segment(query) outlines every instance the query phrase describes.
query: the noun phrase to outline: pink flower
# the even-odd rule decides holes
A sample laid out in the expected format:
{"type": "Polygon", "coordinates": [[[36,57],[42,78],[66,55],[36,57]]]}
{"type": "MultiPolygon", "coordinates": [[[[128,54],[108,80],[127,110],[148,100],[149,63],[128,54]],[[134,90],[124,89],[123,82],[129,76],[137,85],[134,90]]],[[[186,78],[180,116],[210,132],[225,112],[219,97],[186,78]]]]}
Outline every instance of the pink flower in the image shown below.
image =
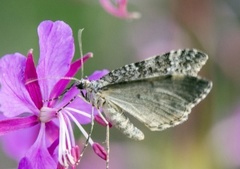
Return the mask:
{"type": "Polygon", "coordinates": [[[140,14],[136,12],[128,12],[127,7],[127,0],[115,0],[115,5],[113,4],[111,0],[100,0],[100,2],[102,6],[106,11],[112,15],[120,18],[129,19],[136,19],[140,18],[140,14]]]}
{"type": "Polygon", "coordinates": [[[215,125],[212,130],[210,134],[211,143],[211,147],[214,151],[215,154],[216,152],[216,156],[220,163],[224,168],[240,168],[240,116],[240,105],[237,105],[235,109],[231,112],[232,111],[227,111],[226,113],[227,117],[222,120],[215,125]]]}
{"type": "MultiPolygon", "coordinates": [[[[40,49],[40,58],[37,66],[35,67],[32,50],[31,49],[26,57],[19,53],[7,54],[0,59],[0,111],[3,115],[0,122],[0,135],[6,135],[3,139],[4,149],[8,155],[20,160],[18,168],[23,169],[58,168],[67,168],[70,166],[74,167],[78,163],[80,156],[80,152],[79,147],[75,143],[71,122],[74,122],[83,133],[87,139],[88,135],[80,124],[88,124],[91,120],[91,106],[87,104],[79,97],[79,90],[75,87],[69,88],[71,89],[62,96],[61,95],[67,86],[70,80],[63,79],[62,77],[73,77],[77,72],[81,66],[81,60],[79,59],[71,63],[74,53],[74,41],[71,28],[62,21],[51,22],[53,21],[44,21],[39,25],[38,30],[40,49]],[[72,98],[72,103],[68,103],[72,98]],[[62,99],[53,99],[60,97],[62,99]]],[[[94,73],[90,78],[97,79],[108,72],[105,70],[94,73]]],[[[93,142],[90,137],[89,142],[95,150],[98,143],[93,142]]],[[[93,54],[89,53],[83,57],[83,62],[90,58],[93,54]]],[[[100,156],[105,155],[103,150],[100,156]]],[[[98,113],[95,110],[94,114],[98,113]]]]}

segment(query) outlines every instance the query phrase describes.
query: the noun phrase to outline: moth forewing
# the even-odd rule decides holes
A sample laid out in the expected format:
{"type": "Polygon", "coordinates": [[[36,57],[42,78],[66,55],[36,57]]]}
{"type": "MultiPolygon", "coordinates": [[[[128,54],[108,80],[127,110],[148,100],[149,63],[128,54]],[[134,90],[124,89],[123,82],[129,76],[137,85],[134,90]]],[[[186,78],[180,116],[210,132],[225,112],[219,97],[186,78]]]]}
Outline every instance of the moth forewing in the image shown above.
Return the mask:
{"type": "Polygon", "coordinates": [[[107,75],[103,76],[100,80],[97,81],[97,86],[101,88],[107,85],[121,82],[147,78],[173,74],[182,74],[186,75],[197,76],[197,74],[208,59],[208,55],[198,50],[194,49],[182,49],[184,50],[179,49],[179,50],[172,51],[161,55],[154,56],[142,61],[126,65],[117,69],[110,71],[107,75]]]}

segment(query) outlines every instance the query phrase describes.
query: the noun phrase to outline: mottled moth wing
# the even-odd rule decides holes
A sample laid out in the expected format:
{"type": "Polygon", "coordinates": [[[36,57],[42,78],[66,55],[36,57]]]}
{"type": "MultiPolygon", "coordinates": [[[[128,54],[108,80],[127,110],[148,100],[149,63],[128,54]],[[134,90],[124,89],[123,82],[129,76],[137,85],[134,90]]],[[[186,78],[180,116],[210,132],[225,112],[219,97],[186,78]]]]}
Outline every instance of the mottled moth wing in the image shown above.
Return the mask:
{"type": "Polygon", "coordinates": [[[98,81],[98,87],[100,88],[109,84],[111,84],[128,81],[147,78],[151,77],[155,77],[163,75],[176,74],[182,74],[196,76],[202,67],[206,63],[208,56],[204,53],[195,49],[186,49],[182,50],[180,49],[178,50],[169,52],[162,55],[155,56],[142,61],[130,64],[114,70],[110,72],[99,80],[98,81]]]}
{"type": "Polygon", "coordinates": [[[166,75],[162,76],[126,82],[122,82],[114,84],[109,85],[101,89],[101,96],[105,98],[106,102],[106,105],[112,105],[117,106],[118,109],[128,113],[143,123],[151,130],[162,130],[176,125],[181,123],[187,119],[187,117],[191,110],[191,108],[201,101],[209,92],[212,86],[212,83],[206,80],[202,79],[198,77],[186,75],[166,75]]]}
{"type": "MultiPolygon", "coordinates": [[[[188,115],[193,107],[203,99],[211,91],[212,83],[197,76],[197,74],[206,62],[208,58],[206,54],[195,49],[185,49],[170,52],[162,55],[152,57],[148,59],[121,67],[110,72],[97,81],[92,81],[85,86],[93,94],[91,103],[97,107],[101,107],[104,113],[107,117],[115,126],[117,128],[129,137],[137,140],[141,140],[144,138],[144,134],[130,122],[125,113],[128,113],[146,125],[151,130],[162,130],[174,126],[183,122],[187,119],[188,115]]],[[[83,89],[84,85],[79,85],[79,88],[83,89]]]]}

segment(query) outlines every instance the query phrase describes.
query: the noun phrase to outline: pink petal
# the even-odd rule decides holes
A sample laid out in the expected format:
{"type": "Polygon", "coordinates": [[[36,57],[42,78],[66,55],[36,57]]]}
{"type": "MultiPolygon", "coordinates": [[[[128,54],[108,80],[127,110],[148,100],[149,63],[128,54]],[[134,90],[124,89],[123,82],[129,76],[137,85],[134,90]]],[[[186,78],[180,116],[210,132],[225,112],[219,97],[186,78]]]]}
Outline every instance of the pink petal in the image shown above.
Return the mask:
{"type": "Polygon", "coordinates": [[[40,128],[40,125],[38,125],[28,128],[23,129],[25,130],[20,130],[14,131],[5,135],[1,136],[1,139],[2,147],[5,153],[10,157],[18,161],[22,158],[23,158],[29,148],[32,146],[36,139],[40,128]]]}
{"type": "Polygon", "coordinates": [[[0,136],[9,132],[21,129],[27,128],[35,125],[39,123],[38,117],[34,115],[35,116],[23,117],[14,118],[2,120],[0,122],[0,136]]]}
{"type": "Polygon", "coordinates": [[[53,169],[57,167],[57,164],[51,156],[48,151],[45,141],[46,141],[45,134],[45,124],[43,123],[42,122],[39,134],[37,139],[33,145],[28,152],[27,152],[25,157],[21,159],[20,163],[19,164],[18,169],[45,169],[49,168],[53,169]]]}
{"type": "Polygon", "coordinates": [[[39,81],[42,92],[43,100],[47,100],[55,84],[59,81],[60,77],[64,76],[68,72],[74,53],[74,41],[71,28],[68,25],[61,21],[51,22],[53,21],[44,21],[39,25],[38,30],[40,50],[40,57],[39,62],[37,67],[37,71],[39,79],[43,79],[39,81]]]}
{"type": "Polygon", "coordinates": [[[59,128],[53,121],[49,121],[51,122],[46,123],[46,136],[48,139],[51,145],[57,138],[58,140],[59,134],[59,128]]]}
{"type": "Polygon", "coordinates": [[[97,80],[104,76],[105,75],[109,73],[109,71],[105,69],[101,70],[97,70],[87,78],[90,80],[97,80]]]}
{"type": "Polygon", "coordinates": [[[24,112],[32,112],[37,114],[38,110],[34,104],[27,90],[26,89],[24,82],[24,74],[26,62],[26,57],[18,53],[14,53],[16,54],[11,54],[3,56],[0,60],[0,82],[1,86],[0,91],[0,110],[5,116],[10,117],[16,116],[24,112]]]}
{"type": "Polygon", "coordinates": [[[52,156],[54,156],[54,151],[55,151],[59,144],[59,138],[57,138],[48,148],[49,154],[52,156]]]}
{"type": "Polygon", "coordinates": [[[31,50],[28,54],[26,63],[25,72],[25,85],[28,92],[34,103],[39,110],[40,110],[43,105],[41,92],[40,89],[38,81],[38,77],[36,72],[36,68],[35,67],[32,52],[31,50]]]}

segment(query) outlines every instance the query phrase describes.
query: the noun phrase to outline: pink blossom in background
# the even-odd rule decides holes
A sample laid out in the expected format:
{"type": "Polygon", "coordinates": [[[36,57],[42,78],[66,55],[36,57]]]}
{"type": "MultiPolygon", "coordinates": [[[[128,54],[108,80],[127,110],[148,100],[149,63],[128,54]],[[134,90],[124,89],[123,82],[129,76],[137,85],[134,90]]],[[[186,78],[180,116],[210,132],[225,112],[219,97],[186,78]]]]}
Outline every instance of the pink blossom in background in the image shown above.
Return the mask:
{"type": "Polygon", "coordinates": [[[226,112],[226,115],[230,115],[229,116],[216,124],[213,128],[211,132],[211,144],[217,158],[222,166],[226,166],[223,168],[239,168],[240,166],[240,105],[237,105],[237,106],[233,112],[232,111],[226,112]]]}
{"type": "MultiPolygon", "coordinates": [[[[152,18],[152,15],[145,16],[149,18],[144,22],[139,22],[137,23],[133,26],[131,28],[128,32],[127,41],[131,42],[132,46],[136,53],[134,56],[138,56],[138,58],[142,60],[155,55],[162,54],[168,51],[175,50],[188,47],[191,47],[191,42],[190,37],[186,34],[184,34],[184,30],[181,27],[181,26],[176,23],[172,20],[172,18],[164,16],[160,16],[160,14],[158,18],[152,18]],[[143,35],[142,31],[144,30],[148,30],[143,35]]],[[[157,12],[155,8],[154,7],[151,11],[152,13],[157,12]]]]}
{"type": "Polygon", "coordinates": [[[140,18],[140,14],[137,12],[128,12],[127,7],[127,0],[115,0],[114,4],[111,0],[100,0],[100,3],[105,10],[110,14],[116,17],[127,19],[136,19],[140,18]]]}
{"type": "MultiPolygon", "coordinates": [[[[138,142],[131,142],[127,141],[123,142],[111,141],[110,150],[110,155],[109,168],[112,169],[138,169],[149,168],[149,164],[148,162],[152,160],[152,156],[150,148],[147,145],[141,144],[138,142]]],[[[78,169],[106,169],[106,162],[102,160],[95,155],[90,151],[87,151],[84,155],[84,156],[81,162],[77,168],[78,169]],[[90,164],[89,161],[93,161],[90,164]]],[[[158,160],[161,161],[162,159],[161,154],[159,157],[158,155],[158,160]]]]}

